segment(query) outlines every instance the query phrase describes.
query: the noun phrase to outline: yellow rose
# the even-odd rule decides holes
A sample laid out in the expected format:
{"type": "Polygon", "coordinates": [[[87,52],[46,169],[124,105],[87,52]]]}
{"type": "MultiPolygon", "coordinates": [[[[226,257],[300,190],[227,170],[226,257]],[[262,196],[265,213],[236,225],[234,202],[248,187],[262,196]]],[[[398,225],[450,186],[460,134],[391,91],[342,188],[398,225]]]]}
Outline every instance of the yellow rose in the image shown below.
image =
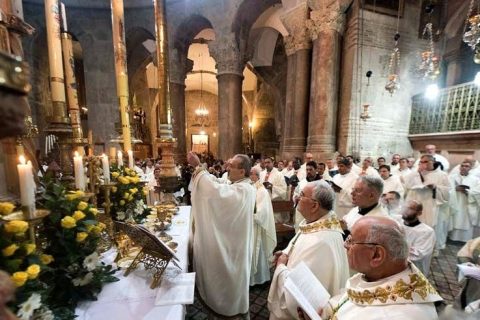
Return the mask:
{"type": "Polygon", "coordinates": [[[40,257],[40,262],[41,260],[42,264],[47,265],[54,261],[54,260],[53,256],[45,254],[41,254],[40,257]]]}
{"type": "Polygon", "coordinates": [[[119,177],[119,173],[117,172],[112,172],[111,174],[113,178],[115,178],[119,177]]]}
{"type": "Polygon", "coordinates": [[[85,214],[81,211],[75,211],[73,215],[71,216],[77,221],[81,220],[85,218],[85,214]]]}
{"type": "Polygon", "coordinates": [[[133,199],[133,195],[130,195],[128,199],[129,202],[133,201],[134,197],[133,199]]]}
{"type": "Polygon", "coordinates": [[[11,277],[16,286],[19,287],[23,286],[27,280],[29,275],[28,274],[27,272],[15,272],[11,277]]]}
{"type": "Polygon", "coordinates": [[[88,233],[84,232],[80,232],[76,234],[76,242],[82,242],[88,237],[88,233]]]}
{"type": "Polygon", "coordinates": [[[11,244],[11,245],[3,249],[2,252],[3,256],[8,257],[13,255],[19,247],[15,244],[11,244]]]}
{"type": "Polygon", "coordinates": [[[125,192],[123,195],[123,199],[128,199],[130,195],[128,192],[125,192]]]}
{"type": "Polygon", "coordinates": [[[15,205],[9,202],[0,202],[0,214],[3,215],[7,215],[13,212],[15,205]]]}
{"type": "Polygon", "coordinates": [[[100,234],[102,230],[97,226],[92,226],[92,227],[90,232],[96,235],[100,234]]]}
{"type": "Polygon", "coordinates": [[[122,206],[126,205],[125,204],[125,201],[124,200],[120,200],[119,204],[122,206]]]}
{"type": "Polygon", "coordinates": [[[100,222],[96,225],[102,230],[103,230],[107,227],[106,226],[104,223],[100,222]]]}
{"type": "Polygon", "coordinates": [[[61,221],[61,226],[66,229],[70,229],[75,227],[76,225],[76,219],[70,216],[65,216],[61,221]]]}
{"type": "Polygon", "coordinates": [[[33,264],[29,266],[26,271],[28,275],[28,279],[33,280],[31,279],[36,279],[38,275],[40,272],[40,266],[36,264],[33,264]]]}
{"type": "Polygon", "coordinates": [[[16,220],[8,222],[4,225],[5,231],[9,233],[24,233],[28,228],[28,223],[24,221],[16,220]]]}
{"type": "Polygon", "coordinates": [[[96,208],[90,208],[89,210],[95,217],[98,213],[98,209],[96,208]]]}
{"type": "Polygon", "coordinates": [[[136,172],[134,170],[130,170],[128,174],[132,177],[135,177],[136,176],[136,172]]]}
{"type": "Polygon", "coordinates": [[[88,209],[88,203],[84,202],[85,201],[80,201],[78,205],[77,204],[77,209],[82,211],[86,209],[87,207],[88,209]]]}
{"type": "Polygon", "coordinates": [[[111,190],[113,192],[111,193],[116,193],[117,191],[117,187],[113,186],[111,190]]]}
{"type": "Polygon", "coordinates": [[[143,191],[143,195],[146,195],[144,196],[148,195],[149,191],[147,187],[145,187],[141,190],[143,191]]]}
{"type": "Polygon", "coordinates": [[[68,195],[67,193],[66,198],[68,201],[72,201],[76,199],[84,197],[85,195],[83,191],[79,191],[80,190],[76,191],[71,191],[68,195]]]}
{"type": "Polygon", "coordinates": [[[28,255],[32,254],[36,250],[36,246],[35,244],[31,244],[29,243],[24,246],[27,256],[28,255]]]}
{"type": "Polygon", "coordinates": [[[135,194],[137,192],[136,189],[137,188],[133,188],[129,189],[129,191],[131,194],[135,194]]]}
{"type": "Polygon", "coordinates": [[[127,177],[120,176],[119,178],[118,176],[118,181],[123,184],[127,184],[129,183],[129,179],[125,178],[127,177]]]}

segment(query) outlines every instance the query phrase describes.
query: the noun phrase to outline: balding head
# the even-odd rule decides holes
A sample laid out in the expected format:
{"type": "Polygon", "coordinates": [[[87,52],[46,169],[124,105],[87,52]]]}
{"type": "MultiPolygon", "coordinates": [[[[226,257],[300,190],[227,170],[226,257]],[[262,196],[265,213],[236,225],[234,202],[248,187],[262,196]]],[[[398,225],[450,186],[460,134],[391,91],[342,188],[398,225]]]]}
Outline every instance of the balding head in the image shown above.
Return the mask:
{"type": "Polygon", "coordinates": [[[432,144],[427,144],[429,145],[425,145],[425,153],[427,154],[434,155],[436,152],[436,146],[432,144]]]}
{"type": "Polygon", "coordinates": [[[347,251],[350,268],[354,269],[364,274],[369,281],[376,281],[387,277],[402,271],[407,267],[408,251],[408,246],[402,229],[393,219],[386,217],[373,217],[367,216],[358,220],[352,228],[350,238],[345,244],[347,251]]]}

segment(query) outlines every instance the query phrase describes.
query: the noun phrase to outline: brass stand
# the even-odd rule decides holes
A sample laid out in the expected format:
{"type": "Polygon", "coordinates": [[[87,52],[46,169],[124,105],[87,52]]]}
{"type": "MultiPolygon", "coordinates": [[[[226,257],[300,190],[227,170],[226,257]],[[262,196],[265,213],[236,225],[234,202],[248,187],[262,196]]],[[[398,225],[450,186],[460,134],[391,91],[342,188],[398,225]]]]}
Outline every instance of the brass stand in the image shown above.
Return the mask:
{"type": "Polygon", "coordinates": [[[28,217],[21,211],[17,211],[3,217],[1,218],[6,221],[13,221],[18,220],[27,222],[29,227],[29,237],[30,241],[38,246],[37,239],[35,233],[35,229],[43,220],[46,217],[50,214],[50,210],[40,209],[36,209],[33,217],[28,217]]]}

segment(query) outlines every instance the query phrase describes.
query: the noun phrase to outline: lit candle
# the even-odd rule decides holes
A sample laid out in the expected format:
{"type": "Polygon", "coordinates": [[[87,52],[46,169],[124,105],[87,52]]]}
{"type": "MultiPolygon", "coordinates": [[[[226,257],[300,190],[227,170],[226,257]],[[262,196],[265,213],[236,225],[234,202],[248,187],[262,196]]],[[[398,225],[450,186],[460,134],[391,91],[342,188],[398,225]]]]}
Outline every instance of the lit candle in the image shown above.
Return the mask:
{"type": "Polygon", "coordinates": [[[77,189],[83,191],[85,190],[85,176],[84,171],[83,160],[82,156],[79,155],[77,151],[75,151],[74,162],[75,183],[76,190],[77,189]]]}
{"type": "Polygon", "coordinates": [[[129,150],[127,151],[128,155],[129,168],[132,169],[134,168],[134,164],[133,151],[131,150],[129,150]]]}
{"type": "Polygon", "coordinates": [[[104,154],[102,156],[102,166],[104,178],[104,182],[105,184],[109,184],[110,182],[110,173],[108,156],[104,154]]]}
{"type": "Polygon", "coordinates": [[[122,151],[118,151],[117,156],[117,163],[118,167],[123,167],[123,156],[122,151]]]}
{"type": "Polygon", "coordinates": [[[28,218],[33,218],[35,211],[35,183],[33,177],[32,165],[29,160],[27,164],[24,155],[19,157],[20,162],[17,166],[19,177],[20,192],[21,198],[22,211],[26,212],[28,218]]]}

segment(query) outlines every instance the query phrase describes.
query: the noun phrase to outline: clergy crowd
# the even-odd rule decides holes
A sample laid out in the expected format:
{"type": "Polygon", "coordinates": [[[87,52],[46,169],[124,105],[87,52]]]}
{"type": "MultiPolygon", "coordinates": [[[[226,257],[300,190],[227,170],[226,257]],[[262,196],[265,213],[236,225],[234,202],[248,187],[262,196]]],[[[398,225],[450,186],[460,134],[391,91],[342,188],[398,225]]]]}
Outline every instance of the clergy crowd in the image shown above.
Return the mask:
{"type": "Polygon", "coordinates": [[[323,319],[438,319],[435,304],[443,300],[428,279],[431,258],[446,246],[447,238],[457,241],[473,241],[480,236],[480,167],[477,161],[467,158],[450,170],[448,159],[436,153],[435,146],[427,145],[423,154],[417,159],[394,154],[391,159],[366,157],[360,164],[350,156],[340,156],[316,162],[311,153],[306,153],[303,160],[298,158],[286,161],[266,157],[255,161],[245,155],[237,155],[225,162],[203,164],[195,153],[188,153],[188,163],[192,170],[187,192],[191,192],[193,269],[196,273],[196,284],[200,298],[211,319],[249,319],[249,286],[271,282],[268,298],[270,319],[309,319],[308,315],[300,306],[298,298],[287,285],[290,275],[301,265],[305,265],[331,296],[328,303],[315,312],[323,319]],[[295,234],[286,247],[277,251],[276,226],[287,224],[292,221],[295,234]],[[275,204],[291,202],[291,212],[274,212],[275,204]]]}

